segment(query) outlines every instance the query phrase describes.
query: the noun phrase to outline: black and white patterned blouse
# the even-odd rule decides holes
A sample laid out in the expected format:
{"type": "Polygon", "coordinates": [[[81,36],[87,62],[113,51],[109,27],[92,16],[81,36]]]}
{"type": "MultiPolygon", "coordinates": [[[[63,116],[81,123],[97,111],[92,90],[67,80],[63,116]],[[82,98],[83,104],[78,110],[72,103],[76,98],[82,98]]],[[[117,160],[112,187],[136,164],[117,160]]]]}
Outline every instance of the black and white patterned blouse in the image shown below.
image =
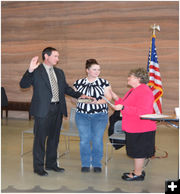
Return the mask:
{"type": "MultiPolygon", "coordinates": [[[[90,83],[87,78],[83,78],[76,81],[73,86],[77,89],[77,91],[81,92],[81,93],[86,95],[89,96],[96,98],[96,100],[102,99],[101,96],[104,96],[104,89],[109,86],[110,86],[109,82],[106,80],[101,78],[97,78],[94,82],[90,83]]],[[[82,103],[78,102],[77,105],[77,112],[89,114],[104,112],[106,113],[108,112],[108,108],[107,104],[90,104],[82,103]]]]}

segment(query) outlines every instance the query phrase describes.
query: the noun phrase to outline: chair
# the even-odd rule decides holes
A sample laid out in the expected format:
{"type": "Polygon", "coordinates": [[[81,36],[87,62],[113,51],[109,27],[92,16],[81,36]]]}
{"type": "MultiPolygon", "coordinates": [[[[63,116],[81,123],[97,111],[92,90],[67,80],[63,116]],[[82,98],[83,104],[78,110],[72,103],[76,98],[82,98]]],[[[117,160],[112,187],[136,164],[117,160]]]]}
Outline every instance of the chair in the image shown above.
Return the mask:
{"type": "Polygon", "coordinates": [[[5,87],[1,87],[1,118],[3,118],[3,110],[7,111],[6,112],[6,119],[8,116],[8,100],[5,89],[3,88],[5,87]]]}
{"type": "Polygon", "coordinates": [[[58,156],[60,157],[68,153],[69,153],[70,149],[70,139],[71,135],[73,137],[79,137],[79,135],[78,128],[77,128],[75,120],[76,108],[71,108],[70,116],[69,121],[69,127],[68,129],[64,129],[64,128],[63,126],[60,135],[61,133],[61,137],[62,135],[65,136],[65,143],[66,151],[58,156]],[[67,141],[66,139],[67,136],[67,141]]]}
{"type": "MultiPolygon", "coordinates": [[[[121,147],[116,147],[116,145],[121,146],[125,145],[126,143],[126,138],[125,133],[126,132],[122,131],[122,120],[119,120],[114,123],[114,133],[108,137],[108,139],[106,145],[106,149],[105,164],[107,168],[108,161],[112,159],[113,149],[113,148],[117,149],[115,148],[119,149],[121,147]],[[113,145],[111,147],[111,155],[109,158],[108,153],[108,146],[109,144],[113,145]]],[[[146,158],[145,161],[144,166],[143,168],[145,169],[149,163],[151,159],[150,158],[146,158]]],[[[106,170],[107,172],[107,169],[106,170]]]]}
{"type": "Polygon", "coordinates": [[[123,145],[121,146],[125,145],[125,141],[126,137],[125,136],[125,132],[122,131],[122,120],[118,120],[120,121],[116,121],[114,125],[114,133],[108,137],[106,145],[106,150],[105,161],[105,165],[107,165],[108,161],[112,159],[113,147],[113,146],[118,145],[123,145]],[[111,148],[111,155],[109,158],[108,153],[108,145],[112,144],[110,145],[112,145],[111,148]]]}
{"type": "Polygon", "coordinates": [[[33,129],[28,129],[30,130],[26,130],[22,131],[21,140],[21,157],[25,154],[31,152],[29,151],[25,153],[24,152],[24,148],[23,150],[24,146],[24,136],[25,132],[27,134],[33,134],[33,129]]]}
{"type": "MultiPolygon", "coordinates": [[[[72,108],[71,110],[69,122],[69,129],[64,129],[63,124],[61,128],[61,132],[60,134],[65,136],[65,143],[66,151],[63,153],[59,155],[58,153],[58,157],[60,157],[68,153],[70,149],[70,136],[79,137],[78,129],[77,129],[75,121],[76,108],[72,108]],[[66,135],[68,138],[67,142],[66,140],[66,135]]],[[[33,129],[30,129],[22,131],[21,142],[21,157],[27,153],[29,152],[24,153],[24,134],[33,134],[33,129]]]]}

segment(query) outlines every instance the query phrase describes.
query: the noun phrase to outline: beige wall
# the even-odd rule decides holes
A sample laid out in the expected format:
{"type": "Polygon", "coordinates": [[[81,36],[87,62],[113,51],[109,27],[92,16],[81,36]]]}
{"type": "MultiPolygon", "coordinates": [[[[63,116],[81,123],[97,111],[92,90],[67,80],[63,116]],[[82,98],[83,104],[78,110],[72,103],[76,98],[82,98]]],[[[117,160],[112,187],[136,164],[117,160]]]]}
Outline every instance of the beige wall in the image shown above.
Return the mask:
{"type": "MultiPolygon", "coordinates": [[[[85,76],[84,65],[87,58],[96,58],[101,65],[102,70],[101,77],[105,78],[111,83],[113,90],[121,96],[128,90],[126,85],[127,75],[130,69],[138,67],[147,67],[148,52],[151,39],[151,32],[148,27],[153,24],[159,24],[161,28],[161,32],[157,32],[157,37],[156,44],[164,92],[163,101],[163,113],[173,113],[174,107],[178,106],[179,100],[179,55],[178,51],[179,47],[179,25],[179,6],[178,2],[168,2],[164,1],[156,2],[84,2],[37,2],[2,2],[2,15],[1,19],[2,25],[2,56],[1,75],[2,73],[1,83],[6,89],[9,100],[24,101],[30,101],[33,89],[21,90],[19,86],[19,82],[23,74],[26,70],[32,57],[37,55],[41,58],[41,52],[44,47],[51,46],[57,48],[60,52],[60,62],[58,66],[63,69],[66,75],[67,82],[72,85],[75,80],[85,76]]],[[[72,105],[67,97],[68,109],[72,105]]]]}

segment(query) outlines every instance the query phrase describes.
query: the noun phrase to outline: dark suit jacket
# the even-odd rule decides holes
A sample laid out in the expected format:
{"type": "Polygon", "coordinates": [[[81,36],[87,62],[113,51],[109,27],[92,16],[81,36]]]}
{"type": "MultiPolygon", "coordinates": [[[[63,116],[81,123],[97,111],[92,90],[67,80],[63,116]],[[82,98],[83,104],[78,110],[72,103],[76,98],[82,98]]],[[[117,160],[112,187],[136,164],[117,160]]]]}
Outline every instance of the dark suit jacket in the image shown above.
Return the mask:
{"type": "MultiPolygon", "coordinates": [[[[47,72],[43,65],[44,64],[40,64],[38,68],[36,69],[31,73],[28,72],[28,69],[25,73],[22,78],[20,82],[20,87],[23,88],[27,88],[31,86],[32,84],[33,88],[33,94],[31,103],[30,114],[34,116],[40,117],[44,117],[47,115],[51,101],[52,97],[52,93],[50,83],[47,72]]],[[[75,98],[79,98],[81,95],[81,93],[77,92],[74,91],[66,82],[65,76],[63,71],[61,69],[54,67],[54,70],[56,74],[58,82],[59,92],[59,103],[58,105],[60,109],[60,111],[63,115],[67,116],[67,110],[65,98],[65,94],[66,94],[75,98]]]]}

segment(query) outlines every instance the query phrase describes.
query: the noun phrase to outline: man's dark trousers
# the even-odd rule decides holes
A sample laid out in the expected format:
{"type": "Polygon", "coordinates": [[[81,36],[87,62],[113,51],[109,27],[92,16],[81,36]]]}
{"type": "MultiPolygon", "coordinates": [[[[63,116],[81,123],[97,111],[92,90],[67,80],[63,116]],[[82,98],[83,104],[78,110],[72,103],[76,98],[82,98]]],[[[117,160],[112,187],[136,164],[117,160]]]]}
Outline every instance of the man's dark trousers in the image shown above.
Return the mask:
{"type": "Polygon", "coordinates": [[[50,104],[49,110],[47,116],[43,118],[37,117],[35,117],[34,128],[34,135],[33,156],[33,165],[34,169],[39,170],[44,169],[44,160],[45,162],[45,167],[52,167],[57,166],[57,150],[59,141],[60,131],[61,128],[63,115],[60,112],[58,104],[50,104]],[[46,139],[47,137],[47,141],[46,143],[46,139]],[[46,149],[45,147],[46,144],[46,149]],[[46,156],[46,161],[45,159],[46,156]]]}

